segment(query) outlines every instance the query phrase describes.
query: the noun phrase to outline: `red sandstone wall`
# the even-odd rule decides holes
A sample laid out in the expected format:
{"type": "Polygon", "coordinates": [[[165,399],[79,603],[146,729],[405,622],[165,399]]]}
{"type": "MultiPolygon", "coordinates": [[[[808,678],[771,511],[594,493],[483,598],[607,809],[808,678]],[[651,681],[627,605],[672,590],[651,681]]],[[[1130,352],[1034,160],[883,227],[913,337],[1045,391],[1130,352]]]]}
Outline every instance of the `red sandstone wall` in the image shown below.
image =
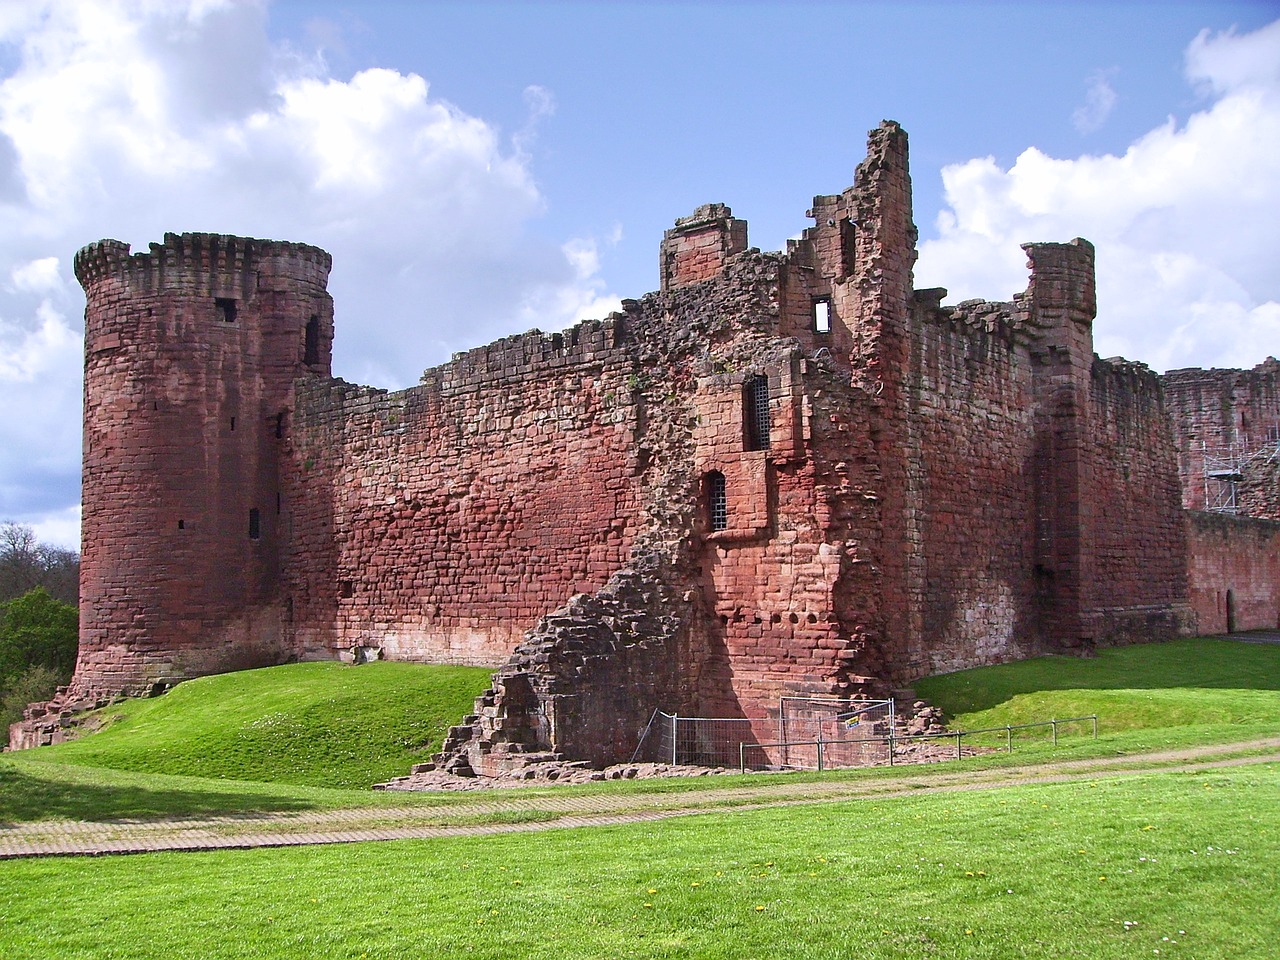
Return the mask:
{"type": "Polygon", "coordinates": [[[864,418],[854,416],[841,372],[832,364],[802,359],[794,350],[783,349],[758,360],[770,382],[772,426],[769,450],[745,451],[742,444],[743,380],[756,372],[703,379],[694,398],[697,417],[694,438],[699,475],[715,469],[727,477],[729,518],[726,530],[710,531],[705,513],[699,519],[703,592],[714,618],[707,624],[706,660],[700,665],[699,710],[709,716],[744,716],[758,721],[754,733],[760,740],[775,740],[779,698],[785,695],[840,697],[863,692],[861,670],[869,621],[874,620],[875,589],[855,590],[849,570],[859,566],[857,534],[868,530],[865,494],[875,501],[860,467],[871,459],[864,418]]]}
{"type": "Polygon", "coordinates": [[[1041,640],[1035,607],[1034,371],[1023,331],[1008,304],[978,304],[941,311],[923,310],[912,330],[910,373],[911,417],[904,423],[909,531],[907,541],[909,629],[896,649],[896,674],[906,678],[1019,658],[1036,649],[1041,640]]]}
{"type": "Polygon", "coordinates": [[[328,373],[333,308],[325,289],[330,257],[312,246],[196,234],[170,235],[148,252],[130,256],[128,245],[104,240],[79,252],[74,267],[87,295],[80,654],[73,689],[76,695],[142,690],[158,678],[191,676],[271,662],[285,656],[276,591],[282,531],[278,528],[277,417],[288,417],[295,376],[328,373]],[[307,365],[305,330],[311,316],[317,317],[317,353],[307,365]],[[250,509],[258,510],[258,537],[250,538],[250,509]]]}
{"type": "Polygon", "coordinates": [[[1089,560],[1088,602],[1083,614],[1087,636],[1102,642],[1148,641],[1176,635],[1189,627],[1188,592],[1185,561],[1187,545],[1173,438],[1158,378],[1142,364],[1095,361],[1092,373],[1087,459],[1089,472],[1090,524],[1084,532],[1089,560]]]}
{"type": "Polygon", "coordinates": [[[1233,630],[1280,629],[1280,522],[1188,511],[1186,515],[1189,561],[1190,593],[1196,621],[1195,629],[1200,635],[1226,633],[1233,630]]]}
{"type": "Polygon", "coordinates": [[[720,274],[728,257],[747,250],[747,222],[732,218],[732,210],[723,204],[706,204],[698,208],[690,216],[678,219],[674,228],[665,232],[660,249],[660,268],[661,288],[664,292],[678,286],[710,279],[720,274]]]}
{"type": "MultiPolygon", "coordinates": [[[[1280,362],[1270,358],[1251,370],[1217,369],[1185,369],[1169,371],[1161,378],[1178,450],[1183,506],[1200,511],[1216,504],[1225,492],[1218,481],[1204,477],[1204,451],[1221,456],[1231,452],[1252,454],[1264,447],[1275,449],[1280,441],[1280,362]]],[[[1246,490],[1240,502],[1242,514],[1280,520],[1274,498],[1266,499],[1267,484],[1253,484],[1252,495],[1246,490]]]]}
{"type": "Polygon", "coordinates": [[[293,633],[304,656],[319,658],[370,647],[391,658],[496,665],[505,660],[528,628],[575,593],[596,591],[624,563],[642,517],[637,484],[643,465],[638,439],[642,414],[637,369],[618,342],[623,334],[621,320],[581,325],[567,337],[532,334],[503,340],[427,372],[422,385],[393,395],[334,383],[306,393],[293,429],[290,484],[296,489],[293,523],[299,531],[318,531],[320,536],[299,538],[290,560],[293,633]]]}

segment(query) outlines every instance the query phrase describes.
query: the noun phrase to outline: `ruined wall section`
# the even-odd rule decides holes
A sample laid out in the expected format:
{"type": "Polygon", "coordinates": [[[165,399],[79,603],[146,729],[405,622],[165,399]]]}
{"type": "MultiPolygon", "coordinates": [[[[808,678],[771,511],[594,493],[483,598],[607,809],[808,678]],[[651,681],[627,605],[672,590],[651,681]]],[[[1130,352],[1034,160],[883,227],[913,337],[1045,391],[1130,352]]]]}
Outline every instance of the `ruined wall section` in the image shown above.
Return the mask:
{"type": "Polygon", "coordinates": [[[1091,371],[1088,444],[1090,525],[1084,532],[1090,567],[1090,587],[1083,617],[1085,636],[1099,643],[1144,642],[1171,638],[1190,628],[1189,590],[1186,569],[1187,543],[1173,434],[1158,376],[1141,363],[1095,360],[1091,371]]]}
{"type": "Polygon", "coordinates": [[[950,308],[938,305],[944,291],[930,289],[917,293],[908,372],[910,429],[917,453],[909,464],[913,494],[908,509],[914,536],[906,544],[914,602],[920,606],[910,631],[896,646],[895,674],[903,679],[1025,657],[1041,647],[1035,592],[1035,368],[1029,350],[1038,332],[1026,325],[1024,313],[1015,304],[968,301],[950,308]]]}
{"type": "Polygon", "coordinates": [[[1161,378],[1177,446],[1183,505],[1188,509],[1204,510],[1226,505],[1231,498],[1227,483],[1237,483],[1235,500],[1241,514],[1280,520],[1280,503],[1276,500],[1275,469],[1280,453],[1280,361],[1270,358],[1250,370],[1222,369],[1183,369],[1170,371],[1161,378]],[[1242,482],[1226,479],[1232,465],[1243,467],[1242,482]],[[1206,477],[1205,453],[1211,457],[1211,471],[1224,478],[1206,477]]]}
{"type": "Polygon", "coordinates": [[[1280,629],[1280,522],[1187,510],[1185,515],[1189,545],[1189,574],[1195,633],[1203,635],[1258,629],[1280,629]]]}
{"type": "Polygon", "coordinates": [[[332,302],[326,292],[330,255],[307,245],[202,234],[171,235],[138,255],[118,241],[104,240],[81,249],[74,268],[87,296],[80,654],[71,696],[143,692],[155,682],[277,662],[288,655],[278,594],[279,558],[288,535],[279,522],[282,500],[277,463],[297,377],[328,377],[332,334],[332,302]]]}
{"type": "Polygon", "coordinates": [[[639,448],[647,462],[642,529],[627,565],[596,595],[577,597],[539,623],[496,676],[494,688],[478,701],[475,719],[455,731],[448,748],[477,772],[508,770],[533,752],[551,750],[600,762],[626,759],[654,709],[755,719],[759,739],[773,738],[779,696],[788,693],[858,693],[864,642],[850,627],[867,630],[879,600],[871,565],[858,556],[858,536],[874,530],[874,492],[849,465],[873,459],[865,424],[844,376],[830,361],[806,358],[795,341],[776,337],[782,258],[749,252],[727,259],[718,277],[674,286],[666,293],[626,302],[630,349],[639,366],[646,413],[639,448]],[[763,392],[766,444],[750,432],[753,384],[763,392]],[[715,473],[724,479],[723,522],[716,530],[708,483],[715,473]],[[866,589],[841,591],[842,577],[863,576],[866,589]]]}
{"type": "Polygon", "coordinates": [[[626,344],[626,323],[620,316],[550,336],[535,332],[498,341],[426,372],[418,386],[392,394],[338,383],[319,384],[305,391],[291,438],[292,481],[302,494],[294,524],[307,534],[290,560],[294,636],[304,656],[382,657],[486,665],[501,664],[540,617],[577,593],[597,591],[625,563],[639,523],[644,421],[640,368],[626,344]]]}

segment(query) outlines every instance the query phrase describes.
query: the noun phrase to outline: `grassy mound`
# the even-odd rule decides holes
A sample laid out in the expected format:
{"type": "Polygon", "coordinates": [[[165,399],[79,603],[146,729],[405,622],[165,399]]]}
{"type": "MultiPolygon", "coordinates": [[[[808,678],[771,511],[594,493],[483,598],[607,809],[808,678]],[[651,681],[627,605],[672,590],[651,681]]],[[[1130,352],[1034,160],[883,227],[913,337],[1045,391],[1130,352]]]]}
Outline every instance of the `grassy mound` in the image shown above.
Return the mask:
{"type": "Polygon", "coordinates": [[[402,774],[438,748],[449,726],[471,711],[473,699],[488,685],[489,669],[381,662],[354,667],[330,662],[299,664],[213,676],[185,682],[160,698],[127,702],[103,711],[108,727],[83,739],[38,751],[43,761],[143,772],[328,787],[361,787],[402,774]]]}
{"type": "Polygon", "coordinates": [[[1280,646],[1213,639],[1187,639],[1174,642],[1105,649],[1092,658],[1052,656],[926,678],[915,683],[916,692],[944,710],[953,728],[974,729],[1097,714],[1106,732],[1219,725],[1280,724],[1280,646]]]}

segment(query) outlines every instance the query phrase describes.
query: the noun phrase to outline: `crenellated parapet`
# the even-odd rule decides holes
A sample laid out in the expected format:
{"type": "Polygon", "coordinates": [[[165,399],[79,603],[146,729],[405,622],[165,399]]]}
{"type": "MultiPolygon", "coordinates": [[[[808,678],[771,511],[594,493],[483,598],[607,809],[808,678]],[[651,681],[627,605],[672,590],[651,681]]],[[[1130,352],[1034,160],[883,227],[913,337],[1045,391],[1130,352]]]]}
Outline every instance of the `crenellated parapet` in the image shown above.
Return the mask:
{"type": "Polygon", "coordinates": [[[193,295],[223,296],[244,299],[252,295],[258,272],[286,275],[296,281],[324,286],[331,268],[331,256],[321,248],[301,243],[258,239],[206,233],[165,234],[164,243],[151,243],[147,252],[131,253],[131,245],[109,238],[86,245],[74,256],[74,274],[86,290],[103,280],[120,280],[139,293],[183,292],[193,295]]]}

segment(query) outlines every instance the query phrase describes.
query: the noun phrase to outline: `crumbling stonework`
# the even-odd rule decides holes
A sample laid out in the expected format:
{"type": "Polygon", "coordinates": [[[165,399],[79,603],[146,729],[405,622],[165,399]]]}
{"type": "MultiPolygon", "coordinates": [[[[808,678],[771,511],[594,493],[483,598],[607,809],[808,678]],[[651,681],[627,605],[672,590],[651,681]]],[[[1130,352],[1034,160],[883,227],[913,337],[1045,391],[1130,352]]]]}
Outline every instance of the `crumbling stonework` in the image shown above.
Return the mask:
{"type": "Polygon", "coordinates": [[[1094,250],[1086,241],[1027,244],[1030,285],[1010,301],[943,305],[946,291],[913,289],[914,243],[906,133],[888,121],[873,131],[851,188],[813,201],[813,225],[779,254],[749,248],[746,225],[720,203],[701,207],[662,238],[659,291],[623,303],[623,311],[552,336],[533,331],[458,355],[394,394],[330,378],[331,307],[324,291],[328,255],[299,245],[185,234],[144,255],[109,240],[82,250],[76,266],[87,293],[86,601],[80,664],[69,697],[145,688],[159,680],[285,658],[395,658],[498,666],[493,687],[451,737],[444,766],[492,775],[556,754],[598,765],[627,759],[653,709],[751,720],[757,739],[772,739],[780,696],[856,697],[882,693],[924,674],[1109,643],[1164,639],[1193,628],[1226,577],[1248,622],[1276,613],[1275,538],[1215,534],[1185,518],[1185,435],[1197,402],[1178,394],[1179,427],[1171,423],[1163,382],[1143,365],[1093,356],[1094,250]],[[1257,567],[1222,560],[1242,545],[1257,567]]]}

